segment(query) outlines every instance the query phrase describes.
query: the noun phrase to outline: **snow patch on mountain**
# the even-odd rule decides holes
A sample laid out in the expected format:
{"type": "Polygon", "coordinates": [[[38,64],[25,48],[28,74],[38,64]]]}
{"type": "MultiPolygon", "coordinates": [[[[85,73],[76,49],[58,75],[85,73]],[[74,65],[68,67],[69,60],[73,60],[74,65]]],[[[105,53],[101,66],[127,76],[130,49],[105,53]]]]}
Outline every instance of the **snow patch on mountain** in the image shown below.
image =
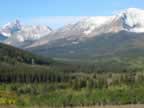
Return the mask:
{"type": "Polygon", "coordinates": [[[21,30],[22,25],[21,24],[19,20],[15,20],[15,21],[7,23],[7,24],[3,26],[0,30],[0,34],[5,35],[3,36],[9,37],[14,33],[20,30],[21,30]]]}
{"type": "Polygon", "coordinates": [[[51,28],[50,28],[47,26],[41,25],[43,26],[39,25],[35,26],[26,25],[22,27],[21,30],[15,33],[10,37],[6,40],[5,39],[4,43],[12,45],[17,46],[22,43],[24,44],[24,42],[31,41],[31,42],[39,39],[45,36],[46,35],[47,35],[52,31],[51,28]]]}
{"type": "Polygon", "coordinates": [[[79,22],[79,27],[83,29],[87,29],[84,31],[84,34],[89,35],[94,29],[99,27],[108,22],[109,22],[112,17],[107,17],[99,16],[97,17],[88,17],[88,18],[84,20],[79,22]]]}
{"type": "Polygon", "coordinates": [[[144,32],[144,10],[134,8],[130,8],[128,9],[123,11],[119,13],[119,16],[123,22],[123,26],[125,29],[126,30],[130,32],[144,32]]]}
{"type": "Polygon", "coordinates": [[[48,27],[46,26],[42,26],[40,25],[38,26],[26,26],[22,27],[21,31],[20,31],[16,33],[16,36],[13,36],[17,38],[17,37],[22,38],[18,41],[24,42],[22,41],[29,40],[34,40],[41,39],[39,38],[46,36],[44,35],[48,35],[51,31],[52,30],[48,27]]]}

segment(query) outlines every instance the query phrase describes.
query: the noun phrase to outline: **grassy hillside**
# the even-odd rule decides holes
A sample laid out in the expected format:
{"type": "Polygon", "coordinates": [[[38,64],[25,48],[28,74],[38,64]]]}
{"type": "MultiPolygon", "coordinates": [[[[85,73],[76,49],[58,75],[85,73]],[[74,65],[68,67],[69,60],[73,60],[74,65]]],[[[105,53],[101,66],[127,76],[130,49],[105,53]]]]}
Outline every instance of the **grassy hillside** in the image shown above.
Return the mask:
{"type": "Polygon", "coordinates": [[[54,61],[51,59],[45,58],[38,56],[35,55],[26,51],[21,50],[17,48],[15,48],[11,46],[0,43],[0,62],[3,62],[13,64],[19,63],[34,64],[50,64],[54,61]]]}

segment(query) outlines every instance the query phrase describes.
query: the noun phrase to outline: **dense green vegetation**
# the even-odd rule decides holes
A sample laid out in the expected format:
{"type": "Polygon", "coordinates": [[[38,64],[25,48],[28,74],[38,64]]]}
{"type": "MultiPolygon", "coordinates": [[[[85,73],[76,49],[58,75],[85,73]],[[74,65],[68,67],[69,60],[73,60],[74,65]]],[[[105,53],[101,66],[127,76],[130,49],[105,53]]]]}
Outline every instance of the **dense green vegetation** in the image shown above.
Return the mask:
{"type": "Polygon", "coordinates": [[[144,56],[135,56],[135,59],[133,56],[125,57],[122,56],[120,57],[115,56],[108,58],[105,57],[93,60],[81,61],[78,62],[66,60],[64,62],[60,62],[45,58],[39,57],[27,52],[8,46],[2,44],[0,47],[1,54],[0,55],[0,105],[3,104],[13,104],[19,107],[25,107],[37,105],[40,106],[51,106],[55,107],[74,106],[87,106],[113,104],[111,105],[128,104],[144,104],[144,56]]]}
{"type": "MultiPolygon", "coordinates": [[[[100,74],[88,74],[80,73],[73,75],[72,74],[69,76],[74,76],[70,79],[65,80],[66,77],[60,80],[56,79],[56,73],[55,76],[50,76],[51,81],[50,82],[40,83],[37,82],[33,83],[6,83],[1,83],[0,90],[3,94],[5,94],[9,93],[12,95],[14,94],[16,95],[12,98],[16,100],[16,105],[21,106],[34,106],[32,105],[49,106],[57,107],[64,106],[87,106],[113,104],[111,105],[130,104],[143,104],[144,102],[144,74],[140,72],[141,73],[132,73],[134,74],[128,73],[129,74],[124,73],[122,74],[118,73],[100,74]]],[[[2,97],[5,98],[5,96],[2,97]]],[[[7,98],[11,98],[11,96],[10,97],[7,98]]]]}
{"type": "Polygon", "coordinates": [[[15,105],[22,106],[31,106],[35,105],[46,106],[52,106],[56,107],[65,106],[84,106],[99,105],[112,104],[116,105],[123,104],[131,104],[131,103],[135,104],[144,103],[144,93],[143,95],[144,85],[143,58],[142,57],[127,61],[127,63],[123,59],[119,59],[115,60],[114,58],[110,60],[105,61],[101,60],[97,65],[98,60],[93,64],[81,64],[77,63],[73,64],[74,63],[61,64],[57,64],[45,66],[36,65],[18,64],[14,65],[8,64],[10,65],[0,64],[3,66],[0,70],[0,92],[5,93],[15,94],[14,98],[16,101],[15,105]],[[126,63],[125,65],[122,63],[126,63]]]}
{"type": "Polygon", "coordinates": [[[0,56],[0,62],[4,62],[10,64],[24,63],[29,64],[47,64],[47,65],[52,63],[55,62],[51,59],[46,58],[37,56],[33,54],[26,51],[21,50],[17,48],[15,48],[11,46],[2,44],[1,42],[0,44],[0,53],[1,51],[0,56]]]}

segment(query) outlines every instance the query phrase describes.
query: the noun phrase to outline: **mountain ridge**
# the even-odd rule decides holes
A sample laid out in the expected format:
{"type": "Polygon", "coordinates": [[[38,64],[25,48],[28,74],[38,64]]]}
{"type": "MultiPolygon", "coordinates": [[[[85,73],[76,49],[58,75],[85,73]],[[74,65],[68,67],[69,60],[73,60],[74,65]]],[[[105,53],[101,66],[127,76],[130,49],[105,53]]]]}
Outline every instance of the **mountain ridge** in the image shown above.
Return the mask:
{"type": "Polygon", "coordinates": [[[15,20],[15,21],[10,22],[3,26],[0,30],[0,32],[1,36],[5,37],[4,43],[14,46],[19,47],[21,47],[21,44],[27,43],[29,41],[33,41],[38,39],[50,33],[52,30],[51,28],[45,25],[23,25],[19,20],[15,20]]]}
{"type": "Polygon", "coordinates": [[[82,20],[74,24],[68,25],[63,27],[59,29],[54,32],[51,33],[43,38],[42,38],[39,40],[38,40],[31,45],[26,48],[30,48],[44,45],[45,44],[51,44],[51,42],[63,39],[71,40],[75,40],[79,41],[77,43],[82,40],[82,41],[88,38],[91,38],[97,36],[101,34],[109,33],[113,33],[123,31],[140,33],[144,32],[144,22],[143,24],[144,16],[144,10],[142,10],[134,8],[131,8],[120,12],[117,14],[113,16],[95,17],[89,17],[82,20]]]}
{"type": "MultiPolygon", "coordinates": [[[[138,50],[140,53],[144,47],[143,43],[144,31],[144,10],[133,8],[129,8],[129,9],[121,11],[115,15],[111,16],[88,17],[77,22],[73,24],[70,24],[56,30],[51,31],[48,35],[44,35],[38,39],[34,40],[31,39],[24,42],[17,42],[14,35],[14,39],[10,38],[15,43],[11,45],[13,45],[40,55],[48,56],[53,57],[74,57],[78,58],[81,56],[86,57],[93,56],[94,58],[99,56],[102,55],[109,55],[110,53],[116,55],[123,52],[123,53],[128,54],[124,52],[131,51],[134,53],[135,50],[138,50]]],[[[18,36],[24,35],[24,33],[18,36]]],[[[5,42],[7,43],[8,38],[5,42]]],[[[27,33],[26,36],[27,38],[27,33]]]]}

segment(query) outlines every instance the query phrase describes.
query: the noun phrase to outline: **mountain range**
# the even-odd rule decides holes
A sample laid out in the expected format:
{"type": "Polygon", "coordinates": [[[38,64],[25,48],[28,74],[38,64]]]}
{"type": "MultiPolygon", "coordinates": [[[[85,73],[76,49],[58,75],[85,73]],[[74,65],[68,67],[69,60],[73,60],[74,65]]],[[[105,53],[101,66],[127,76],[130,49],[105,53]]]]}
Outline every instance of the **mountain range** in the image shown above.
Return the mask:
{"type": "Polygon", "coordinates": [[[60,28],[56,30],[52,30],[50,27],[46,26],[34,26],[22,25],[17,19],[15,22],[6,24],[0,31],[0,38],[4,43],[12,45],[41,55],[53,57],[61,57],[63,58],[68,57],[84,58],[89,57],[93,58],[101,56],[109,55],[111,56],[115,55],[134,54],[140,52],[140,54],[142,54],[144,47],[143,41],[144,39],[144,10],[140,9],[133,8],[129,8],[129,9],[118,12],[116,15],[110,16],[99,16],[87,17],[81,20],[74,24],[70,24],[60,28]]]}
{"type": "Polygon", "coordinates": [[[20,24],[22,23],[18,20],[15,20],[15,21],[7,23],[7,24],[3,26],[0,30],[0,35],[3,40],[4,40],[4,43],[14,46],[19,47],[24,47],[24,46],[29,44],[36,40],[37,40],[44,36],[49,34],[52,30],[51,28],[45,25],[26,25],[20,24]]]}

